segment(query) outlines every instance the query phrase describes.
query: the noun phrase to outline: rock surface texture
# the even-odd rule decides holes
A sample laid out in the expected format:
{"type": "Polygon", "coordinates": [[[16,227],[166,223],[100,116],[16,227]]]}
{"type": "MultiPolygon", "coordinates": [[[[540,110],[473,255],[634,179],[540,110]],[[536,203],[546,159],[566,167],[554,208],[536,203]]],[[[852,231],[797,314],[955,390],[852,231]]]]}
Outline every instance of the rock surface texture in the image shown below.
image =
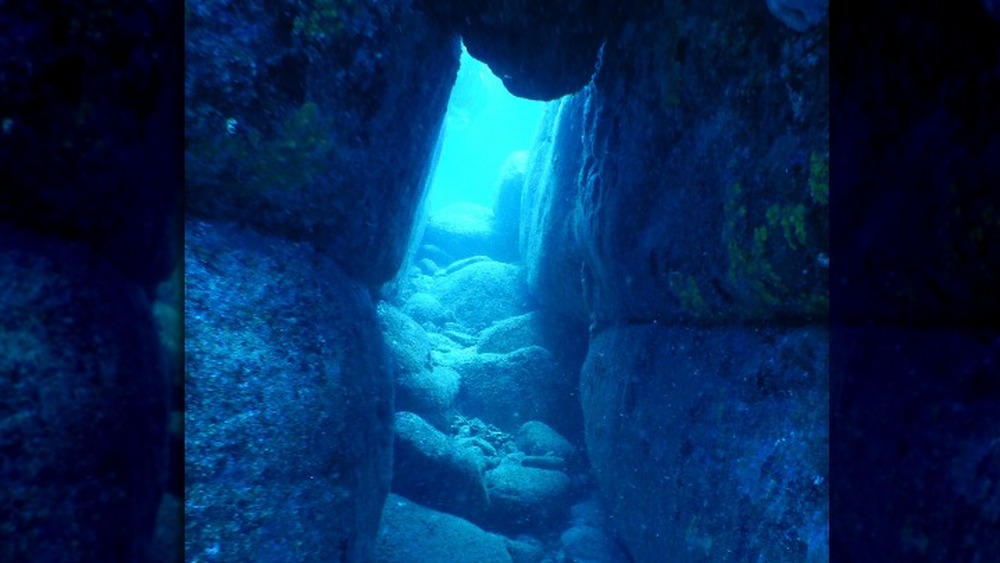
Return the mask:
{"type": "Polygon", "coordinates": [[[5,479],[0,494],[0,558],[7,560],[62,560],[71,553],[91,560],[144,561],[167,474],[168,374],[150,305],[142,286],[123,277],[112,264],[95,257],[88,245],[0,227],[0,271],[5,272],[0,297],[0,436],[0,461],[5,479]]]}
{"type": "Polygon", "coordinates": [[[226,225],[188,221],[186,248],[186,487],[185,538],[187,554],[236,561],[263,559],[371,561],[378,522],[391,477],[392,380],[390,368],[374,308],[365,287],[347,277],[331,259],[306,243],[295,243],[226,225]],[[252,272],[247,275],[228,275],[224,272],[252,272]]]}
{"type": "Polygon", "coordinates": [[[605,0],[558,0],[491,2],[484,0],[456,3],[445,0],[426,0],[428,5],[458,29],[470,54],[487,63],[511,93],[519,97],[540,100],[551,100],[577,91],[589,81],[594,72],[598,53],[614,9],[613,3],[605,0]]]}
{"type": "MultiPolygon", "coordinates": [[[[622,8],[623,20],[608,33],[592,83],[549,109],[528,162],[521,209],[520,248],[528,287],[544,310],[589,323],[589,347],[580,380],[588,456],[624,547],[635,561],[823,560],[827,551],[827,332],[829,284],[827,30],[823,5],[798,13],[795,3],[673,3],[622,8]]],[[[578,530],[567,535],[568,550],[586,544],[587,532],[578,530]]]]}
{"type": "Polygon", "coordinates": [[[180,527],[178,510],[157,522],[157,506],[182,492],[179,433],[169,417],[180,418],[179,295],[155,304],[158,287],[180,266],[183,178],[183,135],[184,7],[181,3],[143,0],[82,5],[70,0],[43,3],[0,3],[0,482],[0,561],[120,561],[126,563],[181,559],[180,546],[152,538],[180,527]]]}
{"type": "Polygon", "coordinates": [[[459,37],[405,0],[387,2],[335,0],[312,3],[254,1],[240,3],[238,12],[232,2],[198,2],[189,7],[187,26],[186,206],[191,217],[243,222],[264,233],[291,240],[307,239],[332,257],[349,276],[374,288],[392,278],[403,260],[433,156],[448,97],[458,69],[459,37]]]}

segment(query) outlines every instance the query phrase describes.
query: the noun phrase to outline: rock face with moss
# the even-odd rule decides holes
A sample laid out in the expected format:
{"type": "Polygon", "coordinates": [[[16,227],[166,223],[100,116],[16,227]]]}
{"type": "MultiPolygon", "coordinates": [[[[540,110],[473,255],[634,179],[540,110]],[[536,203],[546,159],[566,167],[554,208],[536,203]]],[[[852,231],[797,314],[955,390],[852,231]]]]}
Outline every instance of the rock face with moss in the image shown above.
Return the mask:
{"type": "Polygon", "coordinates": [[[699,322],[768,321],[821,322],[827,317],[827,118],[826,35],[821,29],[802,35],[785,28],[759,3],[701,5],[683,2],[670,4],[641,24],[636,23],[606,44],[601,71],[588,91],[584,148],[576,229],[585,257],[587,290],[596,322],[614,322],[619,318],[699,322]]]}
{"type": "Polygon", "coordinates": [[[405,1],[318,0],[314,2],[252,0],[248,2],[192,2],[187,12],[187,209],[193,217],[238,221],[286,239],[309,239],[334,258],[349,275],[373,287],[393,277],[403,258],[458,65],[459,47],[457,35],[405,1]]]}
{"type": "Polygon", "coordinates": [[[630,13],[608,36],[593,82],[561,105],[532,151],[522,203],[521,252],[529,288],[546,308],[590,319],[590,344],[580,379],[588,455],[625,546],[635,560],[719,561],[749,559],[811,560],[826,554],[827,331],[828,201],[827,31],[822,14],[803,25],[774,16],[766,4],[672,2],[630,13]],[[769,327],[767,331],[747,330],[746,323],[769,327]]]}
{"type": "Polygon", "coordinates": [[[309,243],[293,243],[230,226],[188,221],[186,248],[186,473],[185,550],[190,556],[223,560],[371,561],[375,536],[391,473],[392,380],[382,337],[368,291],[309,243]]]}

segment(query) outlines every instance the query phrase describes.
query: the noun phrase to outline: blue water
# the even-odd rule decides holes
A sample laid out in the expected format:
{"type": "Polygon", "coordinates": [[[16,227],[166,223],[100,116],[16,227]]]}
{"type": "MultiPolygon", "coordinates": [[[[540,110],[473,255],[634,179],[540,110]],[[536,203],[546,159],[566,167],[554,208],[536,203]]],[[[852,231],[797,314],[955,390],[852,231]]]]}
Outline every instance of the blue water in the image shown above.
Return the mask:
{"type": "Polygon", "coordinates": [[[487,65],[473,58],[463,49],[458,77],[451,95],[442,133],[444,137],[440,159],[427,198],[427,211],[432,214],[449,204],[459,202],[471,202],[489,207],[493,201],[496,176],[503,163],[512,152],[529,149],[544,108],[545,103],[518,98],[509,93],[487,65]]]}

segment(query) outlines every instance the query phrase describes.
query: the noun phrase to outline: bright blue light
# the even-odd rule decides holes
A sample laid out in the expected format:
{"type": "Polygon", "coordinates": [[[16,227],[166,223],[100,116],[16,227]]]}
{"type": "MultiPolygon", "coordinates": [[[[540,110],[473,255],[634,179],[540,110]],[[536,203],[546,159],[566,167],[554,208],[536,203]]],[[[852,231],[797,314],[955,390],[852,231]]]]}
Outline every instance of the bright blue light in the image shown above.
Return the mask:
{"type": "Polygon", "coordinates": [[[469,202],[492,207],[497,178],[502,165],[512,152],[529,149],[544,108],[544,103],[515,97],[506,90],[499,78],[492,74],[487,65],[471,57],[463,48],[458,78],[451,94],[443,131],[444,135],[440,158],[427,198],[427,211],[431,214],[452,203],[469,202]]]}

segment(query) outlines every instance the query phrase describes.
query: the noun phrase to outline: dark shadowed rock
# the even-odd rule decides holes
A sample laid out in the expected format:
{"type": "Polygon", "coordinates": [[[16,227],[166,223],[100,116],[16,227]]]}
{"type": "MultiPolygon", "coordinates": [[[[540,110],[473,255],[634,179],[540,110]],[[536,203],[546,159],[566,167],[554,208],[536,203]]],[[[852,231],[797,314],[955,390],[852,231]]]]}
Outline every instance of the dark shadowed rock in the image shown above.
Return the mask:
{"type": "Polygon", "coordinates": [[[710,323],[778,320],[801,323],[822,323],[828,316],[829,221],[828,216],[828,48],[823,25],[798,34],[782,25],[758,1],[738,4],[666,2],[627,30],[604,50],[600,72],[586,92],[583,115],[583,162],[579,169],[579,203],[574,224],[584,259],[584,294],[597,323],[668,321],[710,323]]]}
{"type": "Polygon", "coordinates": [[[625,563],[631,560],[628,557],[609,535],[601,530],[588,526],[573,526],[561,534],[560,540],[563,550],[568,559],[577,563],[625,563]]]}
{"type": "Polygon", "coordinates": [[[266,233],[293,240],[309,240],[335,260],[353,278],[371,287],[392,279],[403,260],[432,161],[451,86],[456,78],[460,49],[457,34],[407,1],[306,3],[247,0],[236,9],[230,1],[193,4],[186,14],[186,208],[193,217],[244,222],[266,233]]]}
{"type": "Polygon", "coordinates": [[[55,0],[49,3],[4,4],[0,21],[0,193],[0,221],[85,243],[126,277],[151,294],[158,283],[168,276],[181,256],[183,171],[184,99],[179,84],[184,78],[184,6],[179,3],[145,0],[85,9],[72,0],[55,0]]]}
{"type": "Polygon", "coordinates": [[[392,387],[389,362],[368,289],[349,279],[329,257],[305,243],[296,243],[222,225],[189,220],[186,231],[186,419],[185,423],[186,489],[185,533],[186,553],[201,558],[217,552],[234,561],[371,561],[381,508],[391,481],[392,387]]]}
{"type": "Polygon", "coordinates": [[[791,29],[802,32],[821,23],[826,19],[829,6],[829,0],[767,0],[766,4],[771,13],[791,29]]]}
{"type": "Polygon", "coordinates": [[[16,231],[0,224],[0,312],[0,453],[3,483],[0,487],[0,559],[7,561],[144,561],[166,481],[169,398],[169,374],[144,287],[129,280],[87,246],[16,231]]]}
{"type": "Polygon", "coordinates": [[[488,65],[514,96],[538,100],[551,100],[579,90],[589,81],[594,71],[598,51],[608,27],[614,6],[609,2],[594,0],[518,0],[503,2],[476,0],[458,3],[441,0],[426,0],[427,4],[457,27],[470,54],[488,65]]]}
{"type": "Polygon", "coordinates": [[[617,531],[636,561],[707,561],[757,558],[804,561],[827,554],[828,510],[828,334],[823,328],[755,330],[740,327],[707,329],[665,328],[649,325],[609,329],[594,336],[581,378],[588,454],[617,531]],[[753,521],[752,531],[741,526],[753,521]]]}

